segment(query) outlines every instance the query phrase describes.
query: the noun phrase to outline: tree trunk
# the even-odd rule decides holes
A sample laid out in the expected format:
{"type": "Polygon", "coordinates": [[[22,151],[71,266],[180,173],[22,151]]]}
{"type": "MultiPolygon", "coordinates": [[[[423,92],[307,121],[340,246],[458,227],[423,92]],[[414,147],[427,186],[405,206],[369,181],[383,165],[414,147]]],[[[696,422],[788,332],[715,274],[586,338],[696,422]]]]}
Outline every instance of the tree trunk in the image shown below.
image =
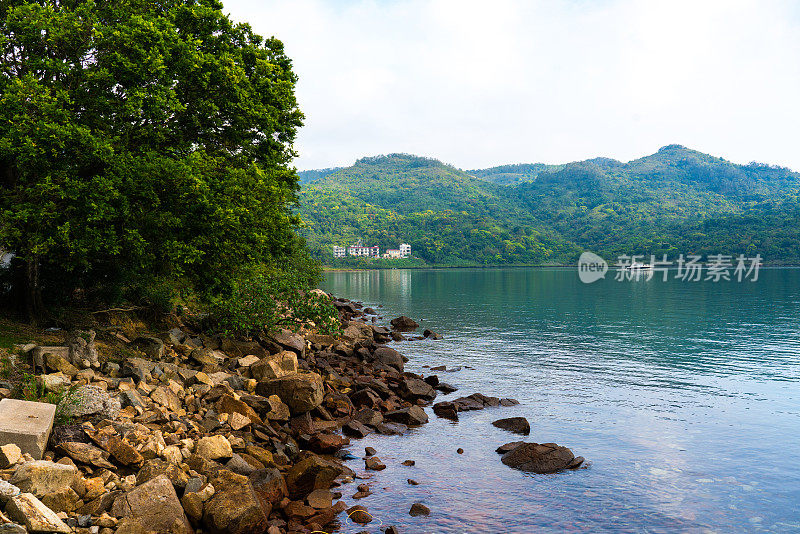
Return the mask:
{"type": "Polygon", "coordinates": [[[29,322],[34,325],[38,325],[46,316],[46,311],[43,303],[39,278],[39,260],[37,255],[33,255],[33,257],[25,262],[26,282],[26,286],[24,295],[25,303],[25,309],[29,322]]]}

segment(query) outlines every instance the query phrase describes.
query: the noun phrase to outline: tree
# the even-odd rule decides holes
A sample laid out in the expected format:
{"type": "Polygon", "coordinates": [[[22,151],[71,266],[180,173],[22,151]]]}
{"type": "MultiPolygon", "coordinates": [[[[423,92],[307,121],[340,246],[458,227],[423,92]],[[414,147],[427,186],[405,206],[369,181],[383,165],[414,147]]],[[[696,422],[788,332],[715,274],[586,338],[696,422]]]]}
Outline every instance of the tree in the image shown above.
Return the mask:
{"type": "Polygon", "coordinates": [[[294,94],[296,77],[280,40],[259,38],[247,24],[233,24],[217,0],[5,0],[0,6],[0,248],[14,253],[12,293],[33,320],[41,316],[47,303],[77,292],[107,300],[135,294],[156,280],[178,281],[204,294],[217,295],[231,289],[235,280],[259,265],[284,259],[303,246],[292,231],[298,221],[291,211],[299,185],[291,163],[296,130],[303,121],[294,94]]]}

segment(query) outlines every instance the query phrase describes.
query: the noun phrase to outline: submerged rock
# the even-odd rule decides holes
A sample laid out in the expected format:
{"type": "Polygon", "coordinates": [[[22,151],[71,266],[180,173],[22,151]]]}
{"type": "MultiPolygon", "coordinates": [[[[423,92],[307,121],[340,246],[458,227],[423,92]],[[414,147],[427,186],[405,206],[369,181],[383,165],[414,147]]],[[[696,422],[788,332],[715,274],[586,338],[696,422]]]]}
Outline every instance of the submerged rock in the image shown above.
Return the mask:
{"type": "Polygon", "coordinates": [[[409,515],[414,516],[428,516],[430,513],[430,509],[422,503],[413,503],[410,509],[409,515]]]}
{"type": "Polygon", "coordinates": [[[498,428],[519,434],[528,435],[530,432],[530,425],[526,418],[522,417],[511,417],[497,420],[492,423],[492,425],[498,428]]]}
{"type": "Polygon", "coordinates": [[[579,467],[584,461],[584,457],[575,457],[570,449],[553,443],[540,444],[536,443],[526,443],[512,449],[501,457],[502,463],[510,467],[524,471],[543,474],[556,472],[567,469],[573,469],[579,467]]]}

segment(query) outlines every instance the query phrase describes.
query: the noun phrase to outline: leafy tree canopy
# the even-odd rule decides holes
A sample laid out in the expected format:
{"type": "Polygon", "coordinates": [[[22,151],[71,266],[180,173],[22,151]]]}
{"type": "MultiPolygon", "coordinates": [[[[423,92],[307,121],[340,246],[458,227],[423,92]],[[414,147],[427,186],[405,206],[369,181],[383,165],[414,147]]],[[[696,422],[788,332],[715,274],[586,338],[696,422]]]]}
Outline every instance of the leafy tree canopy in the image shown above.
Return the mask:
{"type": "Polygon", "coordinates": [[[296,75],[279,39],[256,36],[248,24],[234,24],[222,11],[222,3],[211,0],[3,0],[0,11],[0,249],[14,253],[13,278],[7,286],[35,317],[45,303],[78,295],[105,301],[134,297],[158,280],[189,287],[205,295],[219,295],[231,290],[236,281],[258,265],[283,263],[302,247],[292,230],[297,221],[290,208],[296,200],[297,177],[291,166],[295,134],[303,119],[294,95],[296,75]]]}

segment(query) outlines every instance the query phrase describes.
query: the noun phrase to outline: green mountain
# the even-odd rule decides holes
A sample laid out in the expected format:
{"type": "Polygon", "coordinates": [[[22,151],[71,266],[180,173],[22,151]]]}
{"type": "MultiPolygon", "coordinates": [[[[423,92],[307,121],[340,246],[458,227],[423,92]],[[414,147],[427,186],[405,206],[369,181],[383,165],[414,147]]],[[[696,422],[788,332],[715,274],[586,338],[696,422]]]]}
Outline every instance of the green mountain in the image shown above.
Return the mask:
{"type": "Polygon", "coordinates": [[[363,158],[350,167],[310,172],[302,187],[299,213],[307,225],[303,232],[313,252],[328,263],[332,262],[332,245],[349,243],[359,238],[383,248],[395,248],[399,242],[410,242],[415,256],[430,264],[572,263],[582,250],[591,250],[612,259],[621,254],[753,254],[759,252],[770,262],[800,262],[799,207],[800,175],[784,168],[759,164],[739,165],[677,145],[668,145],[652,155],[625,163],[603,157],[560,165],[530,164],[509,165],[482,170],[463,171],[432,159],[402,154],[363,158]]]}

